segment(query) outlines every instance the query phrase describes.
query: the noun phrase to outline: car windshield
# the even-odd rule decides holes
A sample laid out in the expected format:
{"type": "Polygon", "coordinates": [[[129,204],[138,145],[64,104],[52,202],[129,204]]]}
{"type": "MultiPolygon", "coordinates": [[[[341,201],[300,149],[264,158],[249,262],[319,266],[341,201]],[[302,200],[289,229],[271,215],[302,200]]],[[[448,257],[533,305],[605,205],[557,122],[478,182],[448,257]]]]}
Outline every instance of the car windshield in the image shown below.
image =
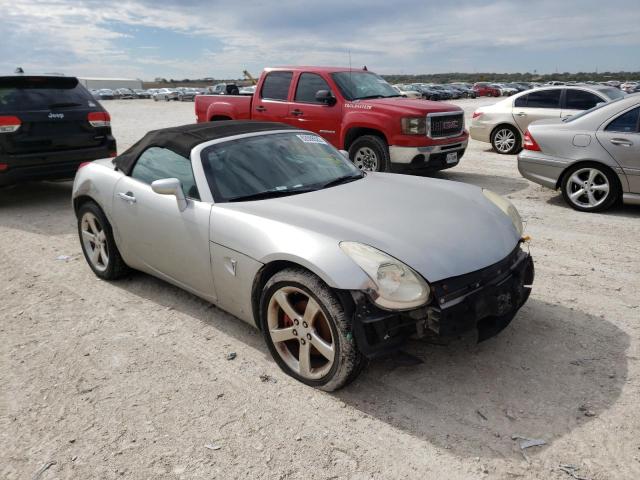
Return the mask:
{"type": "Polygon", "coordinates": [[[399,97],[398,92],[385,80],[381,77],[371,72],[357,71],[347,71],[343,72],[333,73],[331,75],[344,97],[348,100],[352,100],[374,98],[380,98],[399,97]]]}
{"type": "Polygon", "coordinates": [[[365,175],[339,152],[322,138],[314,134],[297,132],[260,135],[216,144],[204,149],[201,156],[204,170],[215,201],[220,202],[246,201],[292,195],[317,190],[360,179],[365,175]]]}

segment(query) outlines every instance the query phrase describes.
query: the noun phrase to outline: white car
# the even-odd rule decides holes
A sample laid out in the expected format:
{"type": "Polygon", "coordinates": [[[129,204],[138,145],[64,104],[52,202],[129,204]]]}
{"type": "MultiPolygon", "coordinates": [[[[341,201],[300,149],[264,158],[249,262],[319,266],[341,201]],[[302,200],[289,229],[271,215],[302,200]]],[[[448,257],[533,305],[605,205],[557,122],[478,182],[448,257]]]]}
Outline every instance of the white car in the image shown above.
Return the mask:
{"type": "Polygon", "coordinates": [[[491,143],[496,152],[502,154],[516,154],[521,150],[523,137],[530,123],[537,120],[567,117],[625,95],[621,90],[612,87],[584,85],[580,86],[554,86],[527,90],[504,99],[493,105],[479,108],[473,113],[469,131],[472,139],[483,142],[491,143]]]}
{"type": "Polygon", "coordinates": [[[416,90],[412,90],[408,89],[405,85],[401,84],[397,84],[392,87],[402,96],[407,98],[420,99],[422,98],[422,94],[416,90]]]}

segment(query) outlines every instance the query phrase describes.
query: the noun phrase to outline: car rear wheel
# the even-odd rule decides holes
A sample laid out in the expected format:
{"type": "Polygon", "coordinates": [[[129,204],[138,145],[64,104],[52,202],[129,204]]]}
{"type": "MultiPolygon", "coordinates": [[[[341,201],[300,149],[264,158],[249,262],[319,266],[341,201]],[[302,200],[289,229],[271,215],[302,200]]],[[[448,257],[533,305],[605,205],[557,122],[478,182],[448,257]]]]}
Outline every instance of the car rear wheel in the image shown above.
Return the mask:
{"type": "Polygon", "coordinates": [[[275,361],[285,373],[308,385],[327,391],[337,390],[353,380],[359,373],[364,364],[364,358],[358,350],[351,334],[351,323],[341,302],[335,294],[321,279],[309,272],[301,269],[285,269],[275,274],[265,285],[261,298],[261,323],[262,331],[269,349],[275,361]]]}
{"type": "Polygon", "coordinates": [[[569,170],[564,176],[562,184],[562,191],[565,201],[573,208],[580,211],[589,212],[594,212],[603,211],[613,206],[620,196],[620,188],[616,177],[609,169],[595,165],[579,165],[569,170]]]}
{"type": "Polygon", "coordinates": [[[364,135],[354,141],[349,150],[349,156],[355,166],[361,170],[378,172],[387,170],[389,162],[389,150],[388,146],[384,140],[376,136],[370,135],[364,135]]]}
{"type": "Polygon", "coordinates": [[[494,130],[491,136],[491,143],[495,151],[500,154],[514,154],[519,152],[521,148],[521,141],[519,132],[513,127],[505,125],[499,127],[494,130]]]}
{"type": "Polygon", "coordinates": [[[97,276],[106,280],[113,280],[121,277],[130,271],[120,254],[114,240],[111,227],[106,217],[98,205],[91,201],[83,204],[78,211],[78,231],[84,256],[90,267],[97,276]]]}

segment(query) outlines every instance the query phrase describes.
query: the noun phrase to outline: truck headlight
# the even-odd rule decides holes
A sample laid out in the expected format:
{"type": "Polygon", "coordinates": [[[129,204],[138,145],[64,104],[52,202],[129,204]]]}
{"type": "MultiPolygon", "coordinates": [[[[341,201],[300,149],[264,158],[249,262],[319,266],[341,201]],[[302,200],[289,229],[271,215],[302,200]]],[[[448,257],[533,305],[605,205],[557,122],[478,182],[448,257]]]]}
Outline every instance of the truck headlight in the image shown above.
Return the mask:
{"type": "Polygon", "coordinates": [[[406,117],[401,119],[402,133],[408,135],[426,135],[426,117],[406,117]]]}
{"type": "Polygon", "coordinates": [[[430,288],[427,282],[418,274],[402,262],[371,246],[356,242],[344,241],[340,243],[340,248],[357,264],[361,267],[371,280],[372,286],[370,294],[375,304],[387,310],[405,310],[422,306],[428,302],[430,295],[430,288]]]}
{"type": "Polygon", "coordinates": [[[513,204],[505,198],[488,189],[482,189],[484,196],[506,214],[512,221],[515,228],[520,236],[523,234],[523,224],[519,213],[513,204]]]}

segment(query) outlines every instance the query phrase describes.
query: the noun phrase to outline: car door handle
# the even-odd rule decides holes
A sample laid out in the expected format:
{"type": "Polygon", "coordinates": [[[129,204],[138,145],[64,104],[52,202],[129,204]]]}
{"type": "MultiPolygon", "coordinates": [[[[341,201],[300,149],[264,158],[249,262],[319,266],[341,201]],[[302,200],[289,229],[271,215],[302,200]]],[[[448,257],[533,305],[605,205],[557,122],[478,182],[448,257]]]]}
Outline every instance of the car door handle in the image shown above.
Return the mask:
{"type": "Polygon", "coordinates": [[[119,191],[118,196],[118,197],[126,201],[131,204],[136,203],[136,199],[132,192],[128,192],[124,193],[119,191]]]}
{"type": "Polygon", "coordinates": [[[516,115],[520,117],[523,117],[528,115],[524,112],[518,112],[516,115]]]}
{"type": "Polygon", "coordinates": [[[628,147],[632,146],[634,144],[630,141],[625,139],[612,138],[614,139],[610,139],[610,142],[615,145],[621,146],[628,147]]]}
{"type": "Polygon", "coordinates": [[[299,110],[300,109],[296,109],[292,111],[291,114],[295,116],[301,116],[303,115],[303,111],[299,110]]]}
{"type": "Polygon", "coordinates": [[[257,106],[256,109],[256,111],[261,112],[263,112],[267,110],[264,106],[257,106]]]}

